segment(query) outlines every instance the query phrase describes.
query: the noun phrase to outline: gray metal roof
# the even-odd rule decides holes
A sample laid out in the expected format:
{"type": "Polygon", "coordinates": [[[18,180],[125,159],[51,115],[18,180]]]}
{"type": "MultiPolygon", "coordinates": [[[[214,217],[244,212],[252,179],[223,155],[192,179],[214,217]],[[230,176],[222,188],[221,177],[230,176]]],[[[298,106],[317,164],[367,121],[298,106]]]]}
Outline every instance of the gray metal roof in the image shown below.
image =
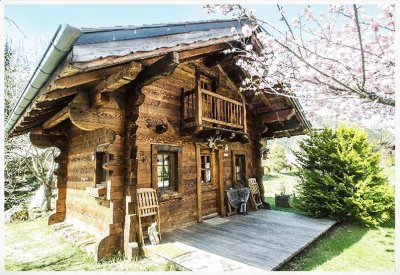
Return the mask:
{"type": "Polygon", "coordinates": [[[81,30],[82,34],[75,44],[76,45],[82,45],[87,44],[136,39],[160,36],[166,35],[179,34],[198,31],[204,31],[216,29],[232,28],[230,27],[240,28],[242,24],[249,23],[246,21],[239,22],[240,21],[236,20],[224,20],[204,21],[190,22],[176,23],[135,26],[122,27],[106,28],[82,28],[81,30]]]}

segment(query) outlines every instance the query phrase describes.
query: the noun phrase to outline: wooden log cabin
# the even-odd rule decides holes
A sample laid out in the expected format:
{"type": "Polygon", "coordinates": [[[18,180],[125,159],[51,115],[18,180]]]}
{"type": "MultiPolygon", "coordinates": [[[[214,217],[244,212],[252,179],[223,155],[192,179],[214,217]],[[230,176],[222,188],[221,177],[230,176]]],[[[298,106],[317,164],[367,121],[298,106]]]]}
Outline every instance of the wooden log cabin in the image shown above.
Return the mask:
{"type": "MultiPolygon", "coordinates": [[[[29,133],[31,142],[39,148],[58,147],[61,153],[54,161],[58,163],[57,178],[57,200],[55,212],[49,217],[49,224],[66,223],[73,224],[95,236],[96,242],[93,257],[97,260],[107,258],[118,250],[130,256],[135,243],[141,245],[138,232],[136,189],[141,188],[154,188],[158,197],[162,232],[202,221],[203,217],[226,214],[225,190],[246,184],[248,177],[255,177],[261,182],[261,150],[266,138],[303,134],[310,126],[296,100],[263,92],[257,95],[249,91],[240,92],[240,86],[247,74],[236,65],[237,55],[222,52],[237,43],[230,27],[241,28],[238,21],[209,21],[187,23],[120,28],[77,29],[67,25],[59,28],[6,125],[8,136],[14,136],[29,133]]],[[[252,36],[250,42],[257,46],[256,36],[252,36]]],[[[148,225],[143,223],[144,232],[148,225]]]]}

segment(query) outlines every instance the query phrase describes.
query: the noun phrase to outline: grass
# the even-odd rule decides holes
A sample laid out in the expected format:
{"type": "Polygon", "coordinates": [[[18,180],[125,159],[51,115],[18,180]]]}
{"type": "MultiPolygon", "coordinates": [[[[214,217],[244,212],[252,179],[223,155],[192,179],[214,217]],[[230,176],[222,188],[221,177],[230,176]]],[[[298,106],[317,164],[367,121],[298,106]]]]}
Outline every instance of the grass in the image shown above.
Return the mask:
{"type": "MultiPolygon", "coordinates": [[[[297,256],[280,268],[280,270],[289,271],[395,271],[395,225],[394,218],[387,223],[377,228],[362,227],[356,224],[346,223],[339,224],[297,256]]],[[[284,208],[275,206],[274,194],[279,194],[283,186],[285,186],[286,194],[292,194],[297,181],[297,176],[296,172],[289,172],[285,173],[270,173],[264,176],[265,200],[269,202],[273,210],[300,213],[296,208],[284,208]]],[[[394,174],[394,169],[386,169],[385,171],[389,177],[390,182],[394,174]]]]}
{"type": "Polygon", "coordinates": [[[391,221],[384,225],[373,229],[353,224],[341,224],[337,226],[325,236],[318,240],[299,255],[283,266],[280,270],[291,271],[395,271],[395,236],[394,217],[391,221]]]}
{"type": "Polygon", "coordinates": [[[117,256],[107,261],[101,263],[97,263],[84,252],[77,247],[67,242],[61,237],[55,234],[47,224],[47,218],[41,218],[36,220],[9,224],[5,224],[5,269],[8,271],[30,271],[34,270],[47,271],[61,271],[92,270],[115,271],[164,271],[172,269],[170,265],[159,265],[146,258],[136,261],[129,261],[117,256]]]}
{"type": "MultiPolygon", "coordinates": [[[[289,171],[291,172],[277,173],[269,173],[264,175],[263,178],[265,201],[269,203],[272,210],[276,210],[280,211],[291,212],[301,214],[299,210],[295,208],[289,208],[279,207],[275,205],[275,194],[280,194],[283,188],[285,190],[285,194],[293,194],[295,191],[295,186],[297,183],[297,171],[289,171]]],[[[291,197],[289,202],[292,204],[293,197],[291,197]]]]}
{"type": "Polygon", "coordinates": [[[264,175],[263,178],[263,183],[265,192],[264,193],[266,197],[274,197],[275,194],[281,194],[284,188],[285,194],[293,194],[295,191],[295,186],[297,183],[298,179],[297,175],[297,171],[289,171],[291,172],[277,173],[269,173],[264,175]]]}

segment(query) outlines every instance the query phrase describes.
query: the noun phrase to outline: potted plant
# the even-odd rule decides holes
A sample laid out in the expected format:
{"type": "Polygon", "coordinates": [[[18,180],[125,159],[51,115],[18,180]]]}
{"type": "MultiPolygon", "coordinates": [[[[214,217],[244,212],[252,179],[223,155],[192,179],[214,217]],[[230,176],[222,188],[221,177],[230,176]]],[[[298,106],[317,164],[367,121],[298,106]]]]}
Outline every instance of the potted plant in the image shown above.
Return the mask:
{"type": "Polygon", "coordinates": [[[281,183],[280,192],[280,194],[279,195],[275,194],[275,206],[280,207],[289,208],[291,207],[289,201],[290,197],[291,196],[286,194],[286,189],[283,183],[281,183]]]}

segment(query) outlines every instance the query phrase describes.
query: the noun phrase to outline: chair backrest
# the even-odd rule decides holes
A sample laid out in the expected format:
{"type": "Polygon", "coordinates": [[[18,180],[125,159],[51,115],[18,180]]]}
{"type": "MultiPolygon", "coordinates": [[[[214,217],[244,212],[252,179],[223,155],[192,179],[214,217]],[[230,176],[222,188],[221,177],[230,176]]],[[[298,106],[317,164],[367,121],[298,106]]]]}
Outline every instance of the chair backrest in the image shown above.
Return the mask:
{"type": "Polygon", "coordinates": [[[260,194],[260,192],[258,184],[255,178],[249,178],[248,181],[248,185],[250,189],[250,192],[253,194],[260,194]]]}
{"type": "Polygon", "coordinates": [[[137,192],[138,210],[141,217],[156,215],[158,211],[158,200],[156,192],[156,190],[151,188],[140,188],[136,190],[138,191],[137,192]]]}

